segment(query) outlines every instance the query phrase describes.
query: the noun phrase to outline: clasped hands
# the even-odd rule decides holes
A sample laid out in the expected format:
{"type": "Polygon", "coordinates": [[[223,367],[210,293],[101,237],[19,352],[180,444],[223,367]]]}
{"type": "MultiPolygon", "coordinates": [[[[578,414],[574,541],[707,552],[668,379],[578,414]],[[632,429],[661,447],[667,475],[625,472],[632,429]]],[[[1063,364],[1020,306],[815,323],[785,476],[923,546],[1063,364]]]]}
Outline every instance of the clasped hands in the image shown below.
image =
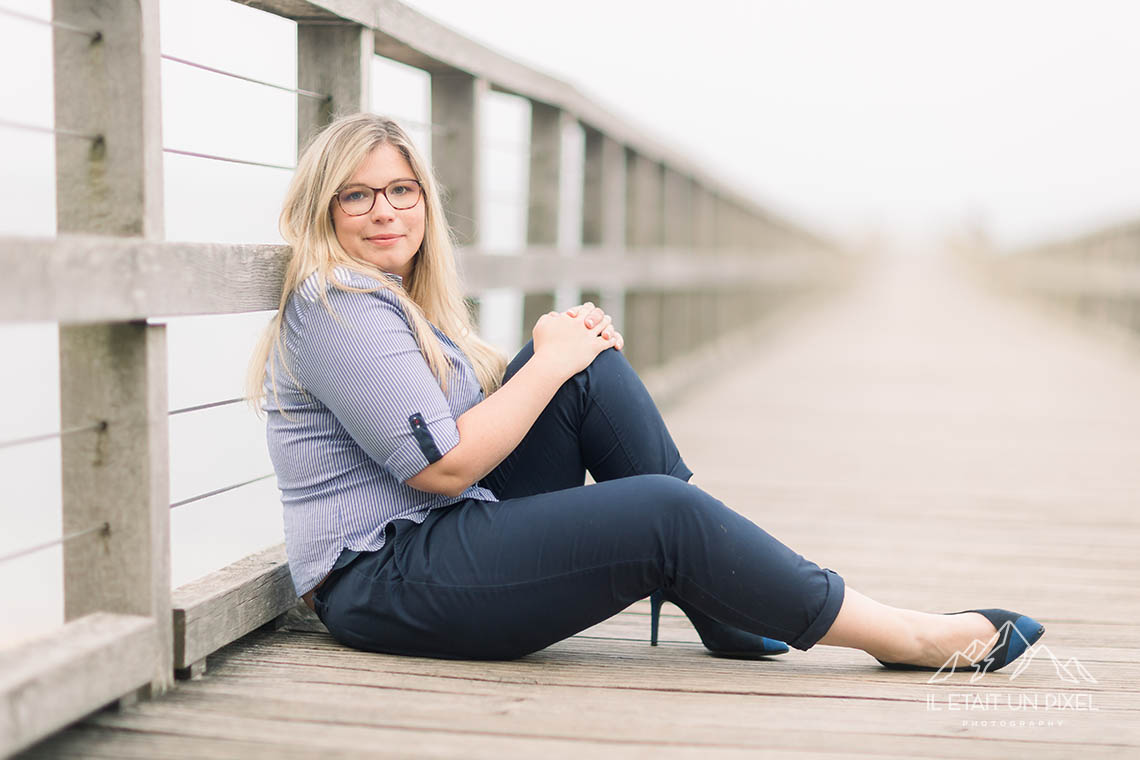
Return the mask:
{"type": "Polygon", "coordinates": [[[612,325],[612,319],[601,308],[597,307],[591,302],[587,302],[578,306],[572,307],[563,313],[571,317],[578,317],[584,310],[588,310],[584,324],[585,328],[590,329],[604,322],[608,323],[599,335],[603,338],[610,339],[612,336],[615,340],[614,348],[620,351],[624,344],[624,340],[620,333],[612,325]]]}

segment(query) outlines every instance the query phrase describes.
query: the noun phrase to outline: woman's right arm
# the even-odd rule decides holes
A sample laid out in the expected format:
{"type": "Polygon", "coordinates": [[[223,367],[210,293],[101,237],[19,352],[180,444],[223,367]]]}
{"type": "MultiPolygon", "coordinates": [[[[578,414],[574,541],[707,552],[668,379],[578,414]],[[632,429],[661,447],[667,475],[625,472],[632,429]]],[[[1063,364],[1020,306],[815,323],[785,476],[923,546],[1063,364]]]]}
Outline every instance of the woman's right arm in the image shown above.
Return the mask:
{"type": "Polygon", "coordinates": [[[608,316],[592,328],[586,328],[583,323],[592,309],[584,307],[576,318],[552,312],[539,319],[534,329],[534,355],[512,377],[490,396],[456,419],[460,442],[440,459],[405,482],[416,489],[453,496],[458,495],[492,471],[520,443],[561,385],[569,378],[589,365],[599,352],[615,345],[615,337],[603,338],[599,335],[611,324],[608,316]]]}

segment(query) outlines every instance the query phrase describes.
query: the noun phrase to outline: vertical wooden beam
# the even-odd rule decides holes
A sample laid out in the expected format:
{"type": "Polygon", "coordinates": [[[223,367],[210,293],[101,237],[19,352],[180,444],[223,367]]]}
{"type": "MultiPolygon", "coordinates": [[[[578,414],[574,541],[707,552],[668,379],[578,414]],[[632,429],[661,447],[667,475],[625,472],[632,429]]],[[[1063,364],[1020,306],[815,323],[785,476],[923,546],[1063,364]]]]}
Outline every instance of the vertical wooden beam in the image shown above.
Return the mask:
{"type": "MultiPolygon", "coordinates": [[[[632,247],[660,248],[663,243],[663,166],[631,149],[626,149],[627,181],[627,244],[632,247]]],[[[629,330],[626,342],[626,352],[632,365],[640,372],[655,366],[661,362],[662,332],[660,322],[660,296],[658,291],[627,290],[625,315],[629,330]]]]}
{"type": "MultiPolygon", "coordinates": [[[[624,147],[600,131],[586,127],[585,134],[581,239],[583,245],[622,249],[626,246],[626,168],[624,147]]],[[[624,288],[618,286],[582,292],[582,300],[599,304],[611,317],[618,330],[628,339],[629,330],[625,314],[624,288]]]]}
{"type": "Polygon", "coordinates": [[[336,25],[305,23],[302,19],[297,26],[297,79],[299,88],[329,95],[324,101],[302,96],[297,97],[297,142],[299,151],[322,128],[339,116],[370,110],[371,77],[372,59],[374,52],[374,35],[372,29],[352,24],[336,25]]]}
{"type": "MultiPolygon", "coordinates": [[[[688,178],[667,166],[664,170],[663,203],[663,226],[664,244],[667,249],[692,256],[693,252],[695,208],[692,185],[688,178]]],[[[694,335],[690,311],[690,287],[680,287],[660,295],[660,322],[662,326],[661,361],[669,361],[693,349],[694,335]]]]}
{"type": "Polygon", "coordinates": [[[481,96],[487,89],[487,82],[462,72],[432,73],[431,96],[432,122],[437,126],[432,135],[432,153],[436,176],[443,192],[449,225],[461,245],[474,245],[477,241],[478,195],[480,186],[479,135],[478,107],[481,96]]]}
{"type": "MultiPolygon", "coordinates": [[[[695,255],[709,262],[717,253],[715,246],[717,237],[716,206],[716,197],[709,189],[696,183],[693,189],[694,197],[694,217],[695,255]]],[[[715,317],[716,299],[718,295],[718,289],[707,285],[701,287],[696,295],[693,320],[699,339],[705,342],[719,337],[719,329],[715,317]]]]}
{"type": "Polygon", "coordinates": [[[64,615],[68,622],[98,611],[139,615],[154,619],[159,627],[158,655],[151,681],[151,693],[162,693],[173,681],[173,652],[169,540],[168,411],[165,326],[140,323],[69,326],[60,330],[61,424],[64,429],[106,421],[107,429],[90,434],[66,436],[61,442],[63,485],[63,530],[66,535],[107,522],[110,531],[64,545],[64,615]]]}
{"type": "MultiPolygon", "coordinates": [[[[531,101],[531,116],[527,232],[527,244],[554,248],[558,242],[559,218],[562,210],[561,187],[562,150],[564,115],[561,109],[536,101],[531,101]]],[[[525,293],[522,321],[523,334],[527,335],[541,315],[554,309],[555,293],[525,293]]]]}
{"type": "MultiPolygon", "coordinates": [[[[170,582],[166,348],[164,326],[135,323],[60,327],[61,427],[83,427],[105,420],[105,430],[62,438],[63,533],[83,531],[106,522],[110,531],[63,544],[65,620],[101,611],[139,615],[154,619],[155,653],[147,691],[153,696],[166,690],[173,681],[170,582]]],[[[100,140],[58,139],[56,153],[58,231],[163,239],[163,203],[158,0],[108,3],[97,0],[54,0],[53,15],[55,21],[101,32],[97,40],[65,30],[53,33],[56,123],[61,127],[97,133],[100,140]]]]}
{"type": "Polygon", "coordinates": [[[58,127],[101,135],[97,142],[73,138],[56,139],[57,228],[59,232],[90,233],[163,239],[163,207],[158,0],[107,3],[96,0],[54,0],[53,16],[56,21],[102,32],[98,41],[70,31],[53,31],[55,120],[58,127]]]}

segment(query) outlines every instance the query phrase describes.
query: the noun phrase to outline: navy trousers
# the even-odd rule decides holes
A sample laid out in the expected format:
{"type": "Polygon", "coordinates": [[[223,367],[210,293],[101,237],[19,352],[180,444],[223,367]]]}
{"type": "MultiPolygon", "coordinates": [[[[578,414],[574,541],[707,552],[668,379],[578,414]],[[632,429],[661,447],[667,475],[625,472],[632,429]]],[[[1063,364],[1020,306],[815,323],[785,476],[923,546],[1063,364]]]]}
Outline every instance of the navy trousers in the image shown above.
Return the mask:
{"type": "MultiPolygon", "coordinates": [[[[386,526],[387,543],[379,551],[348,555],[313,596],[316,611],[335,639],[361,650],[451,659],[513,659],[537,651],[603,621],[660,588],[689,615],[700,615],[807,650],[826,633],[840,610],[845,586],[839,574],[813,563],[687,480],[691,477],[650,395],[622,353],[612,348],[601,352],[589,367],[565,382],[515,450],[480,482],[501,500],[497,502],[469,499],[432,511],[421,525],[401,518],[386,526]],[[587,468],[597,483],[583,486],[587,468]]],[[[530,342],[507,367],[506,380],[534,354],[530,342]]]]}

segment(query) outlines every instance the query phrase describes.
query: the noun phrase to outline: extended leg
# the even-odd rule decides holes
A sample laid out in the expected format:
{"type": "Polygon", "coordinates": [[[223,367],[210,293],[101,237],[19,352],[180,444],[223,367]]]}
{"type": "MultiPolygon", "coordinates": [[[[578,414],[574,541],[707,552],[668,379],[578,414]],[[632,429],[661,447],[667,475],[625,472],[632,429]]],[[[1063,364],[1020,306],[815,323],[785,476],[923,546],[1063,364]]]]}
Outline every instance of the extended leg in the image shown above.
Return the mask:
{"type": "Polygon", "coordinates": [[[792,647],[807,650],[827,632],[842,604],[845,586],[840,575],[816,565],[698,488],[666,475],[642,475],[494,503],[471,500],[432,512],[420,527],[401,521],[398,535],[386,548],[349,566],[327,593],[323,618],[334,636],[358,648],[435,657],[509,659],[542,649],[609,617],[662,586],[705,614],[750,632],[787,641],[792,647]]]}

